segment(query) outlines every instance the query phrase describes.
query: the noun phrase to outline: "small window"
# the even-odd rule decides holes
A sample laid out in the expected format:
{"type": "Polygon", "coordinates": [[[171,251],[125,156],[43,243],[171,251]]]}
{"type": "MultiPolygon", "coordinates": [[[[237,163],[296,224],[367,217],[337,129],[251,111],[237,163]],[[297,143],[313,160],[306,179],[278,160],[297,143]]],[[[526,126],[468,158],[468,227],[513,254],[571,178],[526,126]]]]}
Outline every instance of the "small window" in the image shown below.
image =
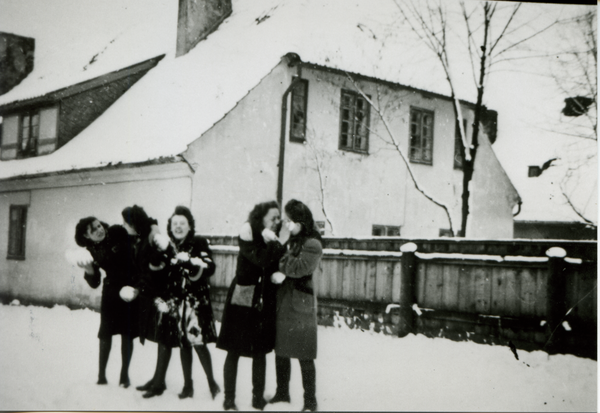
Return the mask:
{"type": "Polygon", "coordinates": [[[11,205],[9,212],[9,231],[8,250],[7,259],[25,259],[25,240],[26,228],[27,206],[23,205],[11,205]]]}
{"type": "Polygon", "coordinates": [[[372,228],[372,236],[400,236],[400,226],[375,225],[373,225],[372,228]]]}
{"type": "Polygon", "coordinates": [[[316,221],[315,223],[319,231],[320,235],[324,236],[325,234],[325,222],[323,221],[316,221]]]}
{"type": "Polygon", "coordinates": [[[370,106],[366,99],[361,95],[355,92],[347,90],[342,90],[341,94],[340,115],[340,129],[339,148],[345,150],[363,153],[367,153],[368,149],[370,114],[370,106]]]}
{"type": "Polygon", "coordinates": [[[304,142],[306,138],[307,105],[308,85],[308,81],[305,79],[300,79],[293,88],[291,98],[291,110],[290,133],[290,141],[300,142],[304,142]]]}
{"type": "Polygon", "coordinates": [[[434,115],[432,111],[414,108],[411,108],[410,117],[410,150],[409,157],[412,162],[432,165],[434,115]]]}
{"type": "Polygon", "coordinates": [[[17,158],[24,158],[31,157],[37,155],[37,149],[39,137],[39,128],[40,118],[39,111],[24,112],[20,117],[19,142],[17,152],[17,158]]]}
{"type": "Polygon", "coordinates": [[[439,237],[452,237],[454,236],[451,230],[449,229],[443,229],[443,228],[439,230],[439,237]]]}
{"type": "MultiPolygon", "coordinates": [[[[460,131],[458,127],[456,127],[455,136],[454,159],[454,169],[463,170],[465,152],[464,151],[464,146],[460,135],[460,131]]],[[[468,136],[467,131],[467,120],[463,118],[463,127],[466,135],[468,136]]],[[[458,121],[454,124],[458,125],[458,121]]]]}

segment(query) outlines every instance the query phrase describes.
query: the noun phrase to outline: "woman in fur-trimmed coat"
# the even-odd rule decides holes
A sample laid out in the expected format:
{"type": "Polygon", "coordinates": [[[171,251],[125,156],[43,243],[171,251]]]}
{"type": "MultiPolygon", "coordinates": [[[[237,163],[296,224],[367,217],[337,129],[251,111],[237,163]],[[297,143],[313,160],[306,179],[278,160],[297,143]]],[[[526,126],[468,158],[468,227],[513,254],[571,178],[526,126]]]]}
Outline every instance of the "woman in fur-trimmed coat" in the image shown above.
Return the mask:
{"type": "Polygon", "coordinates": [[[266,354],[273,350],[275,342],[275,287],[270,280],[271,274],[277,270],[279,260],[286,250],[275,234],[280,222],[280,213],[278,204],[273,201],[256,205],[250,214],[247,223],[243,225],[238,239],[239,245],[239,252],[235,277],[232,282],[227,295],[217,347],[228,352],[224,367],[224,410],[237,410],[235,403],[237,368],[240,356],[252,358],[253,407],[262,410],[266,404],[264,397],[266,366],[266,354]]]}
{"type": "Polygon", "coordinates": [[[189,209],[183,206],[177,206],[167,225],[167,231],[172,243],[176,246],[177,255],[171,260],[170,267],[171,277],[178,280],[178,288],[173,297],[178,313],[178,329],[180,341],[180,353],[182,368],[184,376],[184,387],[178,398],[193,397],[192,363],[193,359],[192,348],[196,352],[205,372],[212,398],[216,397],[220,389],[214,378],[211,357],[207,344],[215,342],[217,338],[213,312],[211,304],[209,279],[214,273],[216,268],[208,242],[205,238],[195,235],[195,221],[189,209]]]}
{"type": "Polygon", "coordinates": [[[317,355],[317,308],[312,277],[322,257],[321,237],[315,225],[311,212],[307,206],[301,202],[293,199],[286,204],[284,223],[291,235],[287,245],[288,250],[279,262],[279,272],[273,275],[273,282],[282,284],[278,287],[277,296],[276,329],[276,342],[275,346],[276,360],[277,390],[270,403],[290,402],[289,385],[291,370],[291,358],[299,359],[304,390],[304,410],[313,411],[317,410],[316,391],[316,373],[314,361],[317,355]]]}

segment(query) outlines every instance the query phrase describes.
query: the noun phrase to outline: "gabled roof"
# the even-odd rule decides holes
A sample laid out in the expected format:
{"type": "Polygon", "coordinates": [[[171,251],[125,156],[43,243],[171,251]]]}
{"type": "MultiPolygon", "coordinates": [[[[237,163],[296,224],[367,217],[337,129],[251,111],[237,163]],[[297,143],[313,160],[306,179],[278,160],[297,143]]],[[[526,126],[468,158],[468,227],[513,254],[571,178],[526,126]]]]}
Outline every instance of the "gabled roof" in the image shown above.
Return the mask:
{"type": "Polygon", "coordinates": [[[172,6],[170,1],[118,0],[95,1],[91,0],[0,0],[0,31],[35,38],[34,71],[15,88],[0,97],[0,105],[41,96],[53,91],[71,86],[141,62],[174,50],[177,24],[177,8],[172,6]]]}
{"type": "MultiPolygon", "coordinates": [[[[23,175],[100,166],[119,163],[133,163],[181,154],[195,140],[221,119],[290,52],[297,53],[303,61],[448,95],[448,87],[444,78],[438,73],[434,57],[415,46],[417,42],[409,30],[398,30],[399,12],[393,2],[378,3],[376,8],[371,1],[350,2],[346,0],[233,0],[233,13],[210,35],[185,56],[174,58],[177,2],[157,2],[154,10],[172,18],[148,17],[155,34],[166,30],[165,39],[144,50],[154,37],[144,39],[138,32],[148,33],[140,17],[127,8],[129,3],[123,0],[102,0],[100,8],[109,9],[113,3],[115,15],[125,20],[121,13],[128,15],[132,22],[104,32],[99,26],[89,28],[100,33],[90,44],[83,44],[79,56],[67,65],[56,61],[43,78],[36,74],[0,99],[2,104],[48,92],[49,85],[56,87],[72,84],[95,71],[121,68],[130,56],[121,56],[121,60],[110,58],[118,55],[118,45],[136,55],[142,52],[156,55],[165,53],[166,57],[108,109],[105,113],[60,150],[42,157],[0,162],[0,179],[23,175]],[[75,67],[79,70],[69,81],[59,70],[75,67]],[[95,64],[89,64],[97,54],[95,64]]],[[[56,43],[63,33],[58,30],[55,36],[36,43],[36,51],[42,51],[58,47],[56,43]]],[[[61,4],[68,3],[92,7],[93,0],[51,0],[61,4]]],[[[23,34],[37,38],[36,33],[28,32],[23,34]]]]}

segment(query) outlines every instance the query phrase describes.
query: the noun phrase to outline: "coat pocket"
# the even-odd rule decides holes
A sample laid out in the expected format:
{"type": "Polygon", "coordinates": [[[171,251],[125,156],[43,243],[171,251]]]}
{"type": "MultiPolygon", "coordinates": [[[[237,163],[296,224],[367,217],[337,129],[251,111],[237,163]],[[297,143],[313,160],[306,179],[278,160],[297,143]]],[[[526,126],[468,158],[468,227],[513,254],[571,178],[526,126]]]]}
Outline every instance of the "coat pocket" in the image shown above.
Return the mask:
{"type": "Polygon", "coordinates": [[[252,302],[254,294],[255,285],[244,286],[236,284],[232,295],[231,304],[246,307],[252,307],[252,302]]]}
{"type": "Polygon", "coordinates": [[[292,306],[295,311],[301,313],[313,313],[314,299],[313,295],[294,289],[292,292],[292,306]]]}

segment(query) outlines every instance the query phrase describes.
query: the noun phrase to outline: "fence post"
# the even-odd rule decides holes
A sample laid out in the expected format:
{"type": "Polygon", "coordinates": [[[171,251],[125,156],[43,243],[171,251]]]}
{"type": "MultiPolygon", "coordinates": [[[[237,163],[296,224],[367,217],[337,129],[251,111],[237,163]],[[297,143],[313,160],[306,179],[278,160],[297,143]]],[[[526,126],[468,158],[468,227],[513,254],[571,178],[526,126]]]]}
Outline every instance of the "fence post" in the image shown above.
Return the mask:
{"type": "Polygon", "coordinates": [[[400,285],[401,285],[399,305],[400,305],[400,314],[399,337],[403,337],[415,331],[415,318],[412,307],[416,302],[415,292],[416,266],[416,258],[415,253],[418,246],[410,241],[399,248],[402,253],[401,262],[401,278],[400,285]]]}
{"type": "Polygon", "coordinates": [[[565,262],[566,252],[563,248],[557,247],[552,247],[545,252],[548,258],[547,300],[547,339],[545,347],[548,352],[554,353],[558,350],[564,331],[561,327],[561,323],[566,313],[567,308],[565,292],[566,288],[566,283],[565,262]]]}

